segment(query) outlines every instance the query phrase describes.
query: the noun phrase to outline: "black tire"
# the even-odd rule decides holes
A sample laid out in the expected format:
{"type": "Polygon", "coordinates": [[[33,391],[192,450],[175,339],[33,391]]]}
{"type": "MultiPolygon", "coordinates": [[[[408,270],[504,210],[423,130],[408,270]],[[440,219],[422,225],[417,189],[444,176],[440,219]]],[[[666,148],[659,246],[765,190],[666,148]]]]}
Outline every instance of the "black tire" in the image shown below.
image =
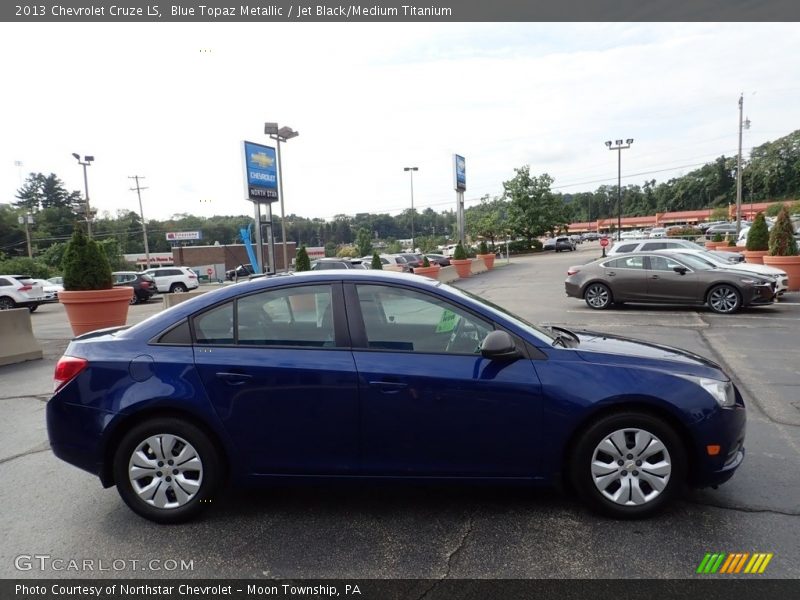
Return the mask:
{"type": "Polygon", "coordinates": [[[39,305],[37,304],[31,304],[33,305],[28,305],[29,312],[32,313],[36,311],[38,309],[39,305]]]}
{"type": "MultiPolygon", "coordinates": [[[[117,489],[124,502],[137,514],[149,520],[164,524],[180,523],[194,518],[207,506],[220,485],[222,469],[219,452],[206,434],[199,428],[178,418],[160,417],[134,426],[121,440],[115,451],[113,469],[117,489]],[[150,484],[155,484],[151,501],[155,499],[161,489],[166,490],[164,497],[173,500],[174,507],[158,507],[139,497],[129,477],[129,465],[136,451],[146,445],[149,438],[163,439],[159,436],[172,436],[182,439],[172,446],[176,451],[182,448],[181,441],[185,442],[199,459],[200,471],[190,468],[178,473],[187,481],[199,482],[199,486],[190,498],[181,504],[172,488],[180,483],[177,477],[172,481],[166,469],[170,467],[163,462],[155,463],[156,458],[152,459],[159,469],[152,478],[143,477],[137,481],[146,488],[150,484]],[[160,483],[154,481],[159,472],[160,483]]],[[[164,457],[169,456],[168,450],[161,447],[164,457]]],[[[180,464],[175,464],[173,474],[179,470],[180,464]]],[[[187,492],[181,487],[181,492],[187,492]]]]}
{"type": "Polygon", "coordinates": [[[173,293],[183,293],[187,292],[187,288],[184,284],[180,283],[174,283],[170,288],[170,292],[173,293]]]}
{"type": "Polygon", "coordinates": [[[706,298],[709,308],[714,312],[720,314],[732,314],[738,311],[741,307],[742,303],[741,294],[735,286],[728,284],[721,284],[713,287],[709,290],[706,298]]]}
{"type": "Polygon", "coordinates": [[[138,295],[134,292],[131,297],[130,301],[129,302],[130,305],[134,305],[139,304],[140,300],[138,295]]]}
{"type": "MultiPolygon", "coordinates": [[[[620,519],[635,519],[649,517],[663,509],[684,492],[686,486],[687,468],[686,451],[680,438],[671,426],[658,417],[643,412],[624,412],[603,417],[583,432],[577,440],[568,468],[571,482],[581,499],[593,510],[604,515],[620,519]],[[619,440],[620,431],[629,446],[622,449],[626,463],[619,465],[610,454],[606,455],[601,443],[613,435],[619,440]],[[641,440],[647,445],[639,456],[647,457],[644,461],[636,460],[635,450],[629,442],[635,442],[633,429],[642,433],[641,440]],[[605,463],[608,459],[612,459],[609,463],[609,480],[599,473],[600,483],[596,484],[592,469],[594,465],[605,463]],[[650,481],[667,481],[660,491],[650,485],[650,481]],[[664,472],[669,465],[668,475],[664,478],[653,474],[656,470],[664,472]],[[641,491],[642,495],[638,500],[633,498],[633,489],[641,491]],[[605,495],[618,493],[622,496],[615,501],[605,495]],[[652,436],[648,443],[646,435],[652,436]],[[608,485],[602,492],[600,487],[608,485]],[[627,487],[621,484],[627,480],[627,487]],[[653,472],[648,472],[648,464],[653,472]]],[[[598,472],[606,467],[599,466],[598,472]]]]}
{"type": "Polygon", "coordinates": [[[604,284],[599,282],[595,282],[588,285],[584,292],[584,300],[589,307],[596,310],[603,310],[608,308],[613,302],[613,297],[610,288],[604,284]]]}
{"type": "Polygon", "coordinates": [[[7,310],[15,308],[16,304],[13,299],[6,296],[2,296],[4,297],[0,297],[0,310],[7,310]]]}

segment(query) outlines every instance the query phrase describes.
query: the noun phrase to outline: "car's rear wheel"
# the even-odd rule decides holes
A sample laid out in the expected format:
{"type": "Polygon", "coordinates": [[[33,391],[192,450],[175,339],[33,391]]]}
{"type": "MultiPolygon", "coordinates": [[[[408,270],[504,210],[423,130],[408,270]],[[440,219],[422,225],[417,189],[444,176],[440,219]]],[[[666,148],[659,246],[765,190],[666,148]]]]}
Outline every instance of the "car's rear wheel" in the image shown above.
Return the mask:
{"type": "Polygon", "coordinates": [[[39,305],[37,304],[30,304],[32,305],[28,305],[29,312],[32,313],[36,311],[38,309],[39,305]]]}
{"type": "Polygon", "coordinates": [[[0,297],[0,310],[7,310],[15,308],[16,304],[15,304],[14,300],[8,297],[4,296],[5,297],[0,297]]]}
{"type": "Polygon", "coordinates": [[[205,433],[193,424],[171,417],[153,419],[133,427],[123,438],[117,448],[114,458],[114,476],[119,494],[131,509],[144,518],[161,523],[177,523],[191,519],[207,506],[219,484],[221,468],[218,451],[205,433]]]}
{"type": "Polygon", "coordinates": [[[172,293],[183,293],[187,291],[187,287],[184,284],[180,283],[176,283],[171,286],[170,291],[172,293]]]}
{"type": "Polygon", "coordinates": [[[134,292],[131,297],[130,301],[129,302],[130,305],[135,305],[139,303],[140,301],[139,296],[134,292]]]}
{"type": "Polygon", "coordinates": [[[613,302],[611,291],[605,284],[599,283],[592,283],[585,289],[584,296],[585,301],[590,308],[600,310],[608,308],[613,302]]]}
{"type": "Polygon", "coordinates": [[[737,311],[741,306],[741,296],[738,290],[734,286],[725,284],[714,286],[708,293],[707,300],[708,304],[712,311],[721,314],[731,314],[737,311]]]}
{"type": "Polygon", "coordinates": [[[606,416],[588,428],[578,440],[570,464],[571,481],[581,497],[593,510],[615,518],[645,518],[661,510],[684,490],[686,476],[686,455],[682,442],[672,427],[656,416],[637,412],[626,412],[606,416]]]}

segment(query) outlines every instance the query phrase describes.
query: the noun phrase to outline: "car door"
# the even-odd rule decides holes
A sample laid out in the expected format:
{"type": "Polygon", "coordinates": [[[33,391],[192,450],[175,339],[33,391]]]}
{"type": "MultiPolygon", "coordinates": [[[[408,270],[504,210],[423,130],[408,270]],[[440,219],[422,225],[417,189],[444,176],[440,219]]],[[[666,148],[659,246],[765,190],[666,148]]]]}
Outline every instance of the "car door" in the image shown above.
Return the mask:
{"type": "Polygon", "coordinates": [[[532,476],[537,472],[542,409],[541,386],[530,359],[502,362],[484,359],[477,350],[482,340],[494,327],[492,322],[440,297],[405,287],[364,283],[346,285],[348,319],[352,327],[353,353],[358,373],[361,404],[360,421],[363,473],[408,476],[532,476]]]}
{"type": "Polygon", "coordinates": [[[647,296],[652,301],[658,301],[682,303],[693,303],[701,301],[697,273],[679,261],[669,256],[653,255],[648,255],[647,272],[647,296]],[[676,267],[681,272],[675,271],[676,267]]]}
{"type": "Polygon", "coordinates": [[[251,472],[262,474],[347,474],[356,471],[358,459],[358,385],[354,361],[350,351],[341,299],[341,283],[273,288],[226,302],[194,317],[193,324],[195,365],[217,414],[246,459],[251,472]]]}
{"type": "Polygon", "coordinates": [[[612,291],[612,295],[615,301],[632,301],[646,299],[647,295],[647,289],[646,272],[644,266],[644,256],[637,254],[631,254],[610,260],[602,264],[603,279],[612,291]]]}

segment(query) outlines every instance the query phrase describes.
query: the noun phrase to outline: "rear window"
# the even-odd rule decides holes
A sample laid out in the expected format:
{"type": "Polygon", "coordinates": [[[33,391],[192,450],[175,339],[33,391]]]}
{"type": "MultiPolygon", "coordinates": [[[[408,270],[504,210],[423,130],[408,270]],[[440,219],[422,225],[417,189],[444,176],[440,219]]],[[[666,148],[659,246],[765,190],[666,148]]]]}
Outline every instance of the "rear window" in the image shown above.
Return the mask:
{"type": "Polygon", "coordinates": [[[620,246],[616,249],[616,252],[631,252],[636,248],[638,244],[634,243],[630,244],[624,244],[620,246]]]}

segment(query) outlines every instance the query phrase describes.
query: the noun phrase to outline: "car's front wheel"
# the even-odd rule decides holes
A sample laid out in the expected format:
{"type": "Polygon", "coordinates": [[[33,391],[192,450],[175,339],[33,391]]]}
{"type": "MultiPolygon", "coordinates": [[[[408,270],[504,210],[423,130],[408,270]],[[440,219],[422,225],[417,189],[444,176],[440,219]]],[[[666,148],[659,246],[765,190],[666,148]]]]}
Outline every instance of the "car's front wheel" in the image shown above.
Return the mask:
{"type": "Polygon", "coordinates": [[[184,284],[180,283],[176,283],[171,286],[170,291],[172,293],[183,293],[187,291],[187,287],[184,284]]]}
{"type": "Polygon", "coordinates": [[[584,296],[585,301],[590,308],[601,310],[608,308],[613,301],[611,291],[605,284],[599,283],[592,283],[585,289],[584,296]]]}
{"type": "Polygon", "coordinates": [[[741,306],[741,296],[736,288],[731,285],[724,284],[713,287],[708,293],[707,300],[708,304],[712,311],[721,314],[731,314],[737,311],[741,306]]]}
{"type": "Polygon", "coordinates": [[[191,519],[207,506],[219,484],[221,468],[219,453],[207,435],[199,428],[182,420],[170,417],[161,417],[134,426],[122,439],[117,448],[114,458],[114,476],[119,494],[128,506],[140,516],[159,523],[177,523],[191,519]]]}
{"type": "Polygon", "coordinates": [[[581,497],[593,510],[615,518],[642,518],[650,516],[663,508],[683,491],[686,478],[686,454],[682,442],[672,427],[656,416],[637,412],[626,412],[606,416],[587,429],[578,440],[571,459],[570,472],[572,482],[581,497]]]}

